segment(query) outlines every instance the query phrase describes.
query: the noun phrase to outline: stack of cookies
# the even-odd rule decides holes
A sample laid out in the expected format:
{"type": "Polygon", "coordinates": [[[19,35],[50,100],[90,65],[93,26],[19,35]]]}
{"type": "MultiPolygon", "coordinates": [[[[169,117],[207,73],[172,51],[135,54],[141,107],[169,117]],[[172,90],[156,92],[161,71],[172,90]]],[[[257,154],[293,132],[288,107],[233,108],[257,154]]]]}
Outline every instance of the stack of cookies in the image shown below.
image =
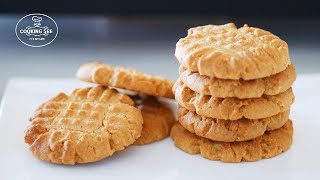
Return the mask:
{"type": "Polygon", "coordinates": [[[109,157],[115,152],[120,151],[133,144],[138,145],[149,144],[163,139],[168,136],[171,128],[175,121],[175,117],[171,110],[165,102],[158,100],[155,96],[167,97],[169,98],[173,97],[172,90],[173,82],[163,78],[146,74],[132,69],[122,68],[116,68],[97,62],[81,65],[76,75],[78,79],[97,84],[92,87],[75,89],[69,96],[62,92],[44,103],[36,110],[35,115],[30,118],[31,124],[27,129],[25,133],[25,140],[34,156],[42,160],[60,164],[91,163],[109,157]],[[134,91],[130,93],[126,92],[121,92],[113,88],[117,88],[134,91]],[[135,91],[135,95],[131,94],[135,91]]]}
{"type": "Polygon", "coordinates": [[[292,123],[289,119],[290,107],[294,101],[294,95],[291,87],[296,78],[296,73],[289,56],[288,45],[278,37],[267,31],[258,28],[250,27],[246,25],[238,29],[233,23],[223,25],[207,25],[189,29],[186,37],[179,40],[176,46],[175,55],[181,65],[179,69],[180,76],[173,88],[175,98],[179,105],[178,114],[179,123],[175,124],[171,131],[171,136],[177,147],[191,154],[199,154],[208,159],[226,162],[255,161],[265,158],[273,157],[287,150],[292,143],[293,128],[292,123]]]}

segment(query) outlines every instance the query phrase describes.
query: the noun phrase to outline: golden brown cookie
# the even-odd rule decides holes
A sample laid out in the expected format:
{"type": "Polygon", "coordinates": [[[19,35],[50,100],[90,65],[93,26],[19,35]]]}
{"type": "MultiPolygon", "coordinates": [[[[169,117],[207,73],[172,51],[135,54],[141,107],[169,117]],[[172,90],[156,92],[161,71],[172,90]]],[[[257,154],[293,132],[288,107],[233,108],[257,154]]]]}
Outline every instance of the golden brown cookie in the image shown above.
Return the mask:
{"type": "Polygon", "coordinates": [[[210,118],[198,115],[194,112],[189,111],[182,107],[179,107],[178,112],[178,118],[181,125],[190,132],[202,137],[217,141],[229,142],[242,141],[253,139],[262,135],[267,131],[277,129],[281,127],[288,121],[290,110],[283,112],[271,117],[260,119],[253,120],[242,118],[243,119],[233,121],[210,118]]]}
{"type": "Polygon", "coordinates": [[[214,141],[204,138],[202,138],[196,135],[191,133],[183,128],[179,123],[176,123],[171,130],[171,136],[176,146],[182,150],[190,154],[201,154],[205,158],[212,160],[218,160],[224,162],[232,162],[251,161],[255,161],[276,156],[289,149],[292,143],[293,135],[293,129],[292,122],[290,119],[284,126],[278,129],[272,131],[268,131],[263,135],[257,138],[248,141],[238,142],[224,142],[214,141]]]}
{"type": "Polygon", "coordinates": [[[175,55],[181,65],[193,72],[197,72],[201,75],[223,79],[232,79],[236,80],[241,79],[248,80],[266,77],[280,72],[286,69],[291,62],[289,55],[287,43],[282,40],[278,37],[267,31],[257,28],[245,25],[238,29],[233,23],[222,25],[208,25],[191,28],[188,32],[188,36],[177,41],[175,55]]]}
{"type": "Polygon", "coordinates": [[[106,86],[111,86],[117,88],[124,89],[145,94],[147,95],[174,98],[172,91],[173,82],[164,78],[156,76],[144,74],[144,73],[131,69],[123,68],[119,67],[115,68],[99,62],[93,62],[91,63],[83,64],[77,72],[76,77],[81,80],[98,84],[106,86]]]}
{"type": "Polygon", "coordinates": [[[25,131],[25,142],[29,144],[31,152],[39,159],[60,164],[64,164],[87,163],[97,161],[112,155],[116,151],[122,150],[127,146],[135,142],[141,135],[143,119],[140,110],[134,107],[134,103],[130,97],[115,90],[99,86],[98,87],[77,89],[69,96],[63,93],[61,93],[46,102],[37,109],[35,114],[30,120],[32,125],[25,131]]]}
{"type": "Polygon", "coordinates": [[[188,88],[182,81],[178,79],[175,84],[173,89],[175,93],[175,97],[178,103],[183,107],[191,111],[196,111],[200,115],[208,117],[221,119],[228,120],[237,120],[242,118],[253,119],[258,119],[270,117],[290,109],[290,105],[294,102],[294,95],[291,88],[282,93],[273,96],[265,95],[259,98],[242,99],[234,98],[219,98],[207,95],[203,95],[195,92],[188,88]]]}
{"type": "Polygon", "coordinates": [[[225,98],[230,97],[236,97],[241,99],[248,98],[256,98],[260,97],[264,94],[269,95],[275,95],[283,92],[290,88],[294,82],[296,78],[296,73],[293,64],[291,64],[283,71],[274,75],[267,77],[258,79],[250,80],[232,80],[220,79],[213,77],[203,76],[198,73],[193,73],[181,66],[179,70],[180,72],[180,79],[192,90],[201,94],[207,95],[211,95],[215,97],[225,98]]]}
{"type": "Polygon", "coordinates": [[[138,95],[136,96],[132,96],[132,98],[135,102],[137,108],[141,110],[142,115],[143,119],[143,129],[140,138],[137,139],[134,144],[137,145],[143,145],[152,143],[163,139],[168,136],[169,136],[170,130],[175,121],[175,118],[173,113],[171,109],[164,102],[160,102],[157,98],[149,96],[142,96],[138,95]]]}

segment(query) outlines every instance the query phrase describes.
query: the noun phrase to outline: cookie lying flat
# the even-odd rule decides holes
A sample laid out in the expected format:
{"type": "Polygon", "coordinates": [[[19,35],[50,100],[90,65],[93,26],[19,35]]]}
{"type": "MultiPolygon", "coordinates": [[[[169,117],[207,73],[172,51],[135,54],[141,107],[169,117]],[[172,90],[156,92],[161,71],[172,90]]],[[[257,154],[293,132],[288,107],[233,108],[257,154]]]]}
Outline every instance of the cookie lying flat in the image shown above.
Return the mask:
{"type": "Polygon", "coordinates": [[[164,78],[156,76],[148,75],[133,69],[121,68],[120,67],[116,68],[103,64],[99,62],[91,62],[93,63],[84,64],[80,67],[76,75],[77,78],[81,80],[94,83],[99,84],[106,86],[111,86],[117,88],[124,89],[145,94],[147,95],[174,98],[172,91],[173,82],[164,78]]]}
{"type": "Polygon", "coordinates": [[[192,90],[201,94],[207,95],[211,95],[215,97],[225,98],[230,97],[236,97],[241,99],[248,98],[257,98],[262,96],[263,94],[268,95],[275,95],[283,92],[290,88],[294,82],[296,78],[296,74],[294,66],[291,64],[283,71],[274,75],[267,77],[258,79],[250,80],[233,80],[219,79],[214,77],[202,76],[198,73],[193,73],[181,66],[179,70],[180,72],[180,79],[192,90]]]}
{"type": "Polygon", "coordinates": [[[140,137],[142,130],[142,125],[143,121],[141,113],[138,109],[134,107],[134,103],[129,96],[119,93],[115,90],[100,86],[92,88],[77,89],[69,96],[63,93],[59,94],[55,97],[46,102],[38,108],[35,114],[31,119],[31,126],[25,131],[25,142],[29,144],[32,152],[37,158],[55,163],[63,164],[87,163],[97,161],[112,155],[116,151],[122,150],[127,146],[131,144],[140,137]]]}
{"type": "Polygon", "coordinates": [[[267,31],[258,28],[250,27],[246,25],[238,29],[234,24],[230,23],[231,24],[219,25],[208,25],[191,28],[188,32],[187,37],[180,39],[176,45],[175,55],[181,65],[193,72],[198,72],[202,75],[224,79],[232,79],[236,80],[241,79],[248,80],[266,77],[280,72],[286,69],[291,62],[289,55],[287,43],[282,40],[278,37],[267,31]]]}
{"type": "Polygon", "coordinates": [[[240,141],[244,141],[248,140],[253,139],[262,135],[267,131],[277,129],[281,127],[288,121],[290,110],[280,113],[274,116],[262,119],[252,120],[247,119],[243,118],[239,120],[234,121],[209,118],[202,116],[198,115],[194,112],[189,111],[184,108],[179,107],[178,112],[178,116],[180,124],[186,129],[192,133],[194,133],[199,136],[210,139],[216,141],[231,142],[240,141]]]}
{"type": "Polygon", "coordinates": [[[132,97],[132,98],[135,102],[137,108],[141,110],[142,115],[144,123],[143,124],[143,129],[141,135],[139,139],[135,141],[134,145],[143,145],[152,143],[163,139],[169,136],[170,130],[175,121],[175,118],[172,111],[167,105],[162,102],[158,101],[157,98],[148,96],[147,97],[137,96],[132,97]]]}
{"type": "Polygon", "coordinates": [[[293,131],[292,122],[290,119],[284,126],[276,130],[268,131],[263,135],[259,137],[252,140],[240,142],[223,142],[213,141],[208,139],[202,138],[186,130],[178,123],[174,125],[171,131],[171,136],[176,146],[182,150],[190,154],[201,154],[205,158],[212,160],[218,160],[224,162],[232,162],[251,161],[255,161],[276,156],[289,149],[292,143],[293,135],[293,131]]]}
{"type": "Polygon", "coordinates": [[[175,97],[178,103],[183,107],[191,111],[196,111],[200,115],[208,117],[221,119],[228,120],[237,120],[242,118],[253,119],[258,119],[270,117],[290,109],[290,105],[294,102],[294,95],[291,88],[282,93],[273,96],[265,95],[259,98],[244,99],[232,98],[219,98],[211,96],[205,95],[200,94],[193,91],[186,86],[182,81],[178,79],[175,84],[173,90],[175,93],[175,97]]]}

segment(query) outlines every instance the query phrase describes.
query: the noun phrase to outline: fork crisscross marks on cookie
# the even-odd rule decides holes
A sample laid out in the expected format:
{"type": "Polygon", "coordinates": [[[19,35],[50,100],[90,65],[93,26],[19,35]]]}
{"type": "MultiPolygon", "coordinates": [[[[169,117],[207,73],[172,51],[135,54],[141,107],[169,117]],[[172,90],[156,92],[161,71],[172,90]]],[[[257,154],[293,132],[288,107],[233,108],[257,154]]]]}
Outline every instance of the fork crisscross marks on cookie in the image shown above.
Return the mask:
{"type": "Polygon", "coordinates": [[[159,96],[164,97],[173,98],[173,94],[171,90],[174,83],[170,80],[157,76],[146,74],[133,69],[120,67],[114,67],[104,64],[100,62],[92,62],[85,64],[81,65],[77,72],[76,77],[81,80],[98,84],[132,91],[137,92],[148,95],[155,96],[159,96]]]}
{"type": "Polygon", "coordinates": [[[283,71],[291,62],[289,55],[288,46],[283,40],[269,32],[258,28],[250,27],[246,25],[238,29],[234,24],[228,24],[219,26],[213,25],[208,25],[190,29],[188,33],[187,37],[181,39],[177,42],[175,55],[181,65],[193,72],[197,72],[201,75],[223,79],[231,79],[236,80],[241,79],[248,80],[266,77],[283,71]]]}
{"type": "Polygon", "coordinates": [[[34,117],[31,118],[32,126],[26,131],[25,141],[31,145],[31,150],[35,155],[41,159],[59,163],[69,164],[90,162],[98,160],[111,155],[116,151],[121,149],[131,144],[140,136],[142,127],[142,119],[140,111],[134,107],[133,101],[126,95],[117,92],[116,90],[100,86],[93,88],[76,89],[69,97],[62,93],[40,106],[37,111],[34,117]]]}

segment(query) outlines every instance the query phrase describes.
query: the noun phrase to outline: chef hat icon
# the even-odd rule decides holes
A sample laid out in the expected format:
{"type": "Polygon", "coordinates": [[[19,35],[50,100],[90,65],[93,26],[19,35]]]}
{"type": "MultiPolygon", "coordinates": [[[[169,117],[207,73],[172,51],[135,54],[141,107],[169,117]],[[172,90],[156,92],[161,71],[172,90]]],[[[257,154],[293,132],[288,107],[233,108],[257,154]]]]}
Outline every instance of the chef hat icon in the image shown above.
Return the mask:
{"type": "Polygon", "coordinates": [[[38,22],[42,21],[42,17],[34,16],[32,17],[32,21],[40,23],[38,22]]]}
{"type": "Polygon", "coordinates": [[[41,25],[42,17],[34,16],[32,17],[32,21],[34,21],[34,26],[36,27],[40,27],[41,25]]]}

